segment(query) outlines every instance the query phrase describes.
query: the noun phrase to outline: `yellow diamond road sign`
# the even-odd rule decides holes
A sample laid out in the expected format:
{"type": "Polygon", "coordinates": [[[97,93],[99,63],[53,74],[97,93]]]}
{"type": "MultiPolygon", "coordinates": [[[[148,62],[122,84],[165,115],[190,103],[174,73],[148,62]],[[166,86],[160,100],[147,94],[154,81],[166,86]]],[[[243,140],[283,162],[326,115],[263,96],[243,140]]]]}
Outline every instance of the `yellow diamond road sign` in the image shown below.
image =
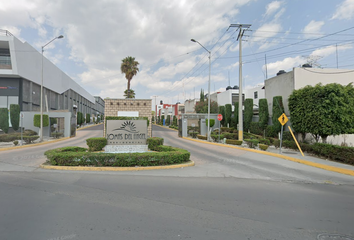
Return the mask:
{"type": "Polygon", "coordinates": [[[288,121],[288,119],[286,115],[285,114],[284,112],[278,119],[280,123],[284,126],[288,121]]]}

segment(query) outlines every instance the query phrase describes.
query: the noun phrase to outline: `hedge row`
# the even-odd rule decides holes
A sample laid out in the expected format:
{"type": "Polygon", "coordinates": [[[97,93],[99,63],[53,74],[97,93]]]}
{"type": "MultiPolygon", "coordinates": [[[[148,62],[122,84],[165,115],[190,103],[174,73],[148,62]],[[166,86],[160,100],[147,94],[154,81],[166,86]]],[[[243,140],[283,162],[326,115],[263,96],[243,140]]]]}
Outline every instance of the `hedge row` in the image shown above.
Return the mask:
{"type": "MultiPolygon", "coordinates": [[[[345,147],[334,145],[321,143],[309,144],[304,143],[300,143],[300,146],[303,152],[305,152],[319,156],[336,161],[349,164],[354,165],[354,148],[352,147],[345,147]]],[[[282,146],[292,149],[298,149],[295,142],[286,140],[282,142],[282,146]]]]}
{"type": "Polygon", "coordinates": [[[132,153],[122,153],[118,154],[114,153],[96,153],[88,152],[86,148],[74,147],[67,147],[50,150],[45,152],[49,163],[53,165],[66,166],[108,166],[123,167],[146,166],[155,166],[177,164],[189,161],[190,157],[190,153],[186,150],[167,146],[159,146],[158,149],[161,152],[132,153]]]}

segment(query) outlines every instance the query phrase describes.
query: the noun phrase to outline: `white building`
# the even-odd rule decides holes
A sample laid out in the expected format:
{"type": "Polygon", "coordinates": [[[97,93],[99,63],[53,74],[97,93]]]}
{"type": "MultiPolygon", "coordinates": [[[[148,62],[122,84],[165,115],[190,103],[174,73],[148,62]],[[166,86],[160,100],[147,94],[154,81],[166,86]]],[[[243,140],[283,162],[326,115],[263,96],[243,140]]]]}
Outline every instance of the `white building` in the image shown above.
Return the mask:
{"type": "Polygon", "coordinates": [[[272,111],[273,99],[274,96],[282,96],[284,106],[285,114],[289,116],[288,99],[294,90],[300,89],[308,85],[314,86],[319,83],[323,83],[321,84],[324,85],[331,83],[336,83],[344,85],[354,82],[354,71],[350,70],[340,69],[330,69],[308,68],[294,68],[293,71],[287,72],[265,80],[265,97],[268,102],[268,107],[270,116],[272,115],[272,111]]]}
{"type": "MultiPolygon", "coordinates": [[[[104,114],[104,102],[102,98],[93,96],[46,58],[34,48],[26,42],[22,42],[6,30],[0,30],[0,108],[9,108],[11,104],[19,104],[22,113],[31,112],[30,117],[35,113],[40,114],[41,84],[43,75],[43,99],[42,105],[44,113],[51,117],[51,112],[70,112],[75,116],[76,111],[82,112],[84,115],[89,114],[93,116],[104,114]],[[42,60],[43,58],[43,74],[42,76],[42,60]]],[[[33,119],[28,118],[24,120],[24,127],[38,131],[38,128],[33,128],[33,119]]],[[[47,126],[44,130],[43,136],[49,136],[50,132],[47,126]]],[[[68,135],[67,128],[64,133],[64,137],[68,135]]],[[[58,118],[58,114],[55,114],[55,118],[58,118]]],[[[71,123],[76,125],[72,119],[71,123]]]]}

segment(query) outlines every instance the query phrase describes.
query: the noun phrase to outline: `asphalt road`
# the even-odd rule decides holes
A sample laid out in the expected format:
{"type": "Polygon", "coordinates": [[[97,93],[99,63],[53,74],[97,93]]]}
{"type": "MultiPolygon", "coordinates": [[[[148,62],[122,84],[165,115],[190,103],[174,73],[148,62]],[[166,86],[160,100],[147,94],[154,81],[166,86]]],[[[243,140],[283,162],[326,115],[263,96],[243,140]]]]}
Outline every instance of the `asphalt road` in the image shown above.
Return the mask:
{"type": "Polygon", "coordinates": [[[353,217],[354,207],[354,178],[343,175],[241,150],[219,148],[178,138],[176,132],[155,126],[153,135],[165,137],[165,145],[179,146],[190,150],[196,166],[182,169],[160,170],[132,172],[69,172],[38,169],[38,165],[44,161],[43,152],[47,149],[69,145],[85,146],[85,139],[92,136],[102,136],[102,130],[86,129],[78,132],[78,137],[62,142],[24,149],[0,152],[0,239],[149,239],[273,239],[317,239],[318,234],[339,234],[354,237],[353,217]]]}

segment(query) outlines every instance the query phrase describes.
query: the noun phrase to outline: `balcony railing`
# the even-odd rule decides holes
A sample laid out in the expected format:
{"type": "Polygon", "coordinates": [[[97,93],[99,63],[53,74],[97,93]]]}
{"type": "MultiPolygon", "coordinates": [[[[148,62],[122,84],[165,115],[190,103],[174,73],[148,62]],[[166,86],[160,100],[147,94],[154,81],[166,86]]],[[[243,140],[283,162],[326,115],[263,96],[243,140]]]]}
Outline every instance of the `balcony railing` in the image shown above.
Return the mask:
{"type": "Polygon", "coordinates": [[[0,35],[11,36],[13,36],[9,31],[0,29],[0,35]]]}
{"type": "Polygon", "coordinates": [[[12,69],[11,60],[10,56],[0,56],[0,69],[12,69]]]}

